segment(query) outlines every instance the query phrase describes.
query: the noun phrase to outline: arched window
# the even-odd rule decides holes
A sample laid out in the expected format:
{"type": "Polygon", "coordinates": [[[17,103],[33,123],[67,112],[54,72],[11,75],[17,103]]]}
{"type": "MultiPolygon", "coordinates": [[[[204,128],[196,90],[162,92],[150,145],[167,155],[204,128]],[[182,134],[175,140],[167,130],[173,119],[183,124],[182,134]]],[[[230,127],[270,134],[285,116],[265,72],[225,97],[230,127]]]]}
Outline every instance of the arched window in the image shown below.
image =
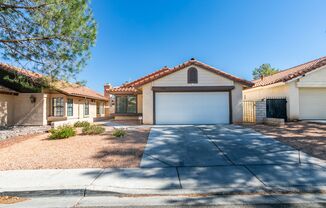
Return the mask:
{"type": "Polygon", "coordinates": [[[198,83],[198,72],[196,68],[192,67],[188,69],[188,83],[198,83]]]}

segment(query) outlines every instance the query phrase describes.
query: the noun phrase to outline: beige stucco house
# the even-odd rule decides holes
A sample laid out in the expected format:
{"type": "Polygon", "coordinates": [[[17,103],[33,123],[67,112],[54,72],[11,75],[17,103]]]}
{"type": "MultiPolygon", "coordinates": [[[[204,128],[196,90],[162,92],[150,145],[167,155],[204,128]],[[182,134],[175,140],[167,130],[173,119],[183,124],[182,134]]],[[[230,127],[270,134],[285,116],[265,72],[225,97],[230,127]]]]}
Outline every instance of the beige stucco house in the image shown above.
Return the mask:
{"type": "Polygon", "coordinates": [[[115,109],[113,116],[117,119],[141,119],[144,124],[204,124],[235,123],[242,122],[242,90],[252,85],[252,83],[229,74],[200,62],[194,59],[192,59],[184,63],[173,68],[164,67],[157,71],[134,81],[125,84],[119,87],[113,88],[109,85],[105,86],[105,92],[107,96],[113,96],[115,99],[115,109]]]}
{"type": "Polygon", "coordinates": [[[287,116],[289,120],[319,119],[326,119],[326,56],[297,66],[281,71],[273,75],[261,78],[261,79],[253,81],[255,85],[251,88],[243,91],[244,100],[253,100],[253,101],[270,98],[286,98],[287,102],[287,116]]]}
{"type": "Polygon", "coordinates": [[[26,89],[19,84],[21,83],[12,83],[5,79],[6,76],[14,76],[19,75],[27,78],[28,79],[36,79],[41,77],[42,75],[38,74],[19,68],[6,64],[0,63],[0,119],[0,126],[25,125],[49,125],[56,126],[64,124],[71,124],[77,121],[82,121],[84,120],[92,122],[96,119],[103,119],[108,117],[107,109],[108,99],[102,95],[86,87],[59,81],[56,87],[50,89],[39,85],[37,90],[26,89]]]}

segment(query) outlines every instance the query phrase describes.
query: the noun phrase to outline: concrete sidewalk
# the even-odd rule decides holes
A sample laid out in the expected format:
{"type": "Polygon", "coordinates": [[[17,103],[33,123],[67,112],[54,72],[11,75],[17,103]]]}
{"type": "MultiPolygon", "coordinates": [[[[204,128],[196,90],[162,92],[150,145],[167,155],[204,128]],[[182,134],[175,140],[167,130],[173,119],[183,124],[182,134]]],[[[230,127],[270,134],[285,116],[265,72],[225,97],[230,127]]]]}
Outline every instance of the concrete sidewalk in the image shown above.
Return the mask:
{"type": "Polygon", "coordinates": [[[78,196],[91,195],[152,194],[160,195],[169,194],[217,193],[219,194],[250,193],[265,193],[272,192],[276,193],[289,192],[319,192],[326,193],[326,169],[320,166],[311,164],[303,164],[299,165],[285,165],[245,166],[241,165],[227,166],[201,167],[184,167],[150,168],[110,169],[92,169],[38,170],[26,170],[4,171],[0,171],[0,194],[5,195],[28,196],[49,196],[72,195],[78,196]]]}

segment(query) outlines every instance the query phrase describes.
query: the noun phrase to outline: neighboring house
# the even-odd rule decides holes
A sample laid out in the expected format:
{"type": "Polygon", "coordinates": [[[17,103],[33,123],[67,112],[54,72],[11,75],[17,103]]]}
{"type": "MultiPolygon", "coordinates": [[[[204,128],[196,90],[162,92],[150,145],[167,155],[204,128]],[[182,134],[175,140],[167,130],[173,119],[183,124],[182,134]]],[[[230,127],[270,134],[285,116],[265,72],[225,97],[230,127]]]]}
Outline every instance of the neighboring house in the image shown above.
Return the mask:
{"type": "Polygon", "coordinates": [[[287,115],[290,120],[319,119],[326,119],[326,56],[318,59],[302,64],[286,70],[281,71],[273,75],[261,78],[261,79],[253,81],[255,83],[253,87],[244,91],[244,100],[259,100],[269,98],[287,98],[287,115]]]}
{"type": "Polygon", "coordinates": [[[46,125],[51,124],[55,126],[69,123],[73,123],[79,120],[86,120],[91,122],[95,119],[100,119],[108,117],[108,113],[106,113],[106,107],[108,103],[108,99],[102,95],[86,87],[59,81],[54,88],[49,88],[36,84],[31,87],[30,85],[26,85],[25,80],[35,80],[43,76],[42,75],[26,70],[6,64],[0,62],[0,126],[23,125],[46,125]],[[14,82],[10,79],[15,79],[16,76],[24,77],[23,81],[14,82]]]}
{"type": "Polygon", "coordinates": [[[144,77],[116,88],[111,88],[109,85],[105,86],[105,92],[107,96],[112,95],[115,97],[115,113],[112,115],[117,119],[142,119],[144,124],[208,124],[231,123],[237,123],[242,122],[242,89],[252,86],[251,82],[241,79],[193,59],[173,68],[164,67],[157,71],[144,77]]]}

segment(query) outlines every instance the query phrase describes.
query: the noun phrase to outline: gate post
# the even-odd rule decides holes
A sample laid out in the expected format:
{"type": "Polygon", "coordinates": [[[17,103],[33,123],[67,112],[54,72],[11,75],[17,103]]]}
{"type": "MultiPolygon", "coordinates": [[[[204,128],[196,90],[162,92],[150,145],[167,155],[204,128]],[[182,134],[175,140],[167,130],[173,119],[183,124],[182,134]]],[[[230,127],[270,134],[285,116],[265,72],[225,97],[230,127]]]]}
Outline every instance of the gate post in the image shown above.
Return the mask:
{"type": "Polygon", "coordinates": [[[257,101],[256,102],[256,123],[263,123],[266,117],[267,117],[266,108],[266,101],[264,98],[263,100],[257,101]]]}

